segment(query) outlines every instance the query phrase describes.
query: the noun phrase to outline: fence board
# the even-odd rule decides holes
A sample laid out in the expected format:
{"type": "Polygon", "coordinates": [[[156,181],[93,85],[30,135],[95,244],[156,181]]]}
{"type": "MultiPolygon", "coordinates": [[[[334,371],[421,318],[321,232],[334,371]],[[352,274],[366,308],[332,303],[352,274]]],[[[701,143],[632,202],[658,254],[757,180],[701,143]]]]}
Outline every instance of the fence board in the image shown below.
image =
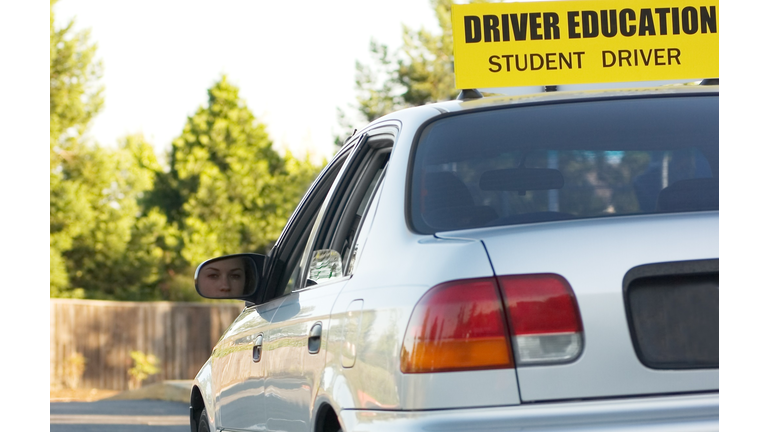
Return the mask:
{"type": "Polygon", "coordinates": [[[202,365],[207,359],[220,336],[239,314],[243,307],[243,303],[223,303],[119,302],[88,300],[50,299],[50,381],[52,388],[63,385],[66,360],[74,353],[81,353],[86,359],[85,373],[80,381],[80,388],[96,388],[118,390],[128,390],[129,379],[128,370],[133,364],[129,354],[133,349],[156,355],[160,360],[160,372],[146,380],[144,384],[168,380],[192,379],[202,365]]]}

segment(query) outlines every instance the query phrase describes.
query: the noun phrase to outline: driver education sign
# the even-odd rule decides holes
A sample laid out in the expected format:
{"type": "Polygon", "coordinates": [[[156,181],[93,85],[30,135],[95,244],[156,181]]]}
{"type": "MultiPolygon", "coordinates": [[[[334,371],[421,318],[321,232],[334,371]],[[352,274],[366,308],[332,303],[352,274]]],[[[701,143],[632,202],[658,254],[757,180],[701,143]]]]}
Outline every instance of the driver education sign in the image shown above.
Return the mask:
{"type": "Polygon", "coordinates": [[[516,86],[682,79],[719,78],[719,1],[704,0],[699,3],[686,0],[665,1],[657,0],[628,1],[624,0],[598,0],[452,5],[452,15],[456,85],[459,89],[516,86]]]}

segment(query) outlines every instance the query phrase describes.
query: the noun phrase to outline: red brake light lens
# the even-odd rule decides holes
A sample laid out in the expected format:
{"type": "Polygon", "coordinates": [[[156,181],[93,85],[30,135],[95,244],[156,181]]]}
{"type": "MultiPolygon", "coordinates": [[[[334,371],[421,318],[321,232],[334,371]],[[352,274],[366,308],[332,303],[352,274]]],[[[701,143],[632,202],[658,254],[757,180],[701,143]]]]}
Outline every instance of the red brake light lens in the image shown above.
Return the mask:
{"type": "Polygon", "coordinates": [[[401,356],[401,370],[405,373],[423,373],[481,369],[509,368],[514,366],[501,302],[495,280],[491,278],[483,278],[448,282],[435,286],[418,302],[410,319],[403,344],[401,356]]]}
{"type": "Polygon", "coordinates": [[[527,275],[502,276],[498,277],[507,310],[508,323],[510,327],[517,365],[569,362],[577,358],[583,349],[583,329],[576,298],[568,281],[558,274],[534,274],[527,275]]]}

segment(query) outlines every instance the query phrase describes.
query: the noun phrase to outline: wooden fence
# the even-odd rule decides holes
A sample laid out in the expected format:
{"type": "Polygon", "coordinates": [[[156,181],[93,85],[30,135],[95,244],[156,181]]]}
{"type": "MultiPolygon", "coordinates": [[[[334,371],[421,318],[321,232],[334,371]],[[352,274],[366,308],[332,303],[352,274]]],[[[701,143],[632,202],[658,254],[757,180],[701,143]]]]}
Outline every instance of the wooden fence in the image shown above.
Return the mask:
{"type": "Polygon", "coordinates": [[[130,377],[127,370],[134,365],[129,352],[136,350],[159,357],[160,372],[146,379],[144,385],[168,379],[182,380],[192,379],[210,355],[213,347],[226,329],[239,314],[243,307],[243,303],[210,304],[206,303],[140,302],[123,302],[84,300],[50,299],[50,382],[52,388],[61,386],[64,381],[67,360],[74,353],[82,354],[86,361],[84,373],[78,387],[118,390],[128,390],[130,377]]]}

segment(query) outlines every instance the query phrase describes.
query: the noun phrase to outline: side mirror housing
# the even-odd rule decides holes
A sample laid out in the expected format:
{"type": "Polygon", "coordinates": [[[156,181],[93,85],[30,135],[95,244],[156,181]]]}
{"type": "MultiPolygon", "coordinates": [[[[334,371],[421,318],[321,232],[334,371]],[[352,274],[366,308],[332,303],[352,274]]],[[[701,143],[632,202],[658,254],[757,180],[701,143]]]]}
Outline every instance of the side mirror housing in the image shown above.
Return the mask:
{"type": "Polygon", "coordinates": [[[210,259],[199,265],[195,273],[195,287],[199,295],[206,298],[217,299],[242,299],[252,296],[258,289],[262,275],[265,257],[257,254],[233,254],[210,259]]]}

